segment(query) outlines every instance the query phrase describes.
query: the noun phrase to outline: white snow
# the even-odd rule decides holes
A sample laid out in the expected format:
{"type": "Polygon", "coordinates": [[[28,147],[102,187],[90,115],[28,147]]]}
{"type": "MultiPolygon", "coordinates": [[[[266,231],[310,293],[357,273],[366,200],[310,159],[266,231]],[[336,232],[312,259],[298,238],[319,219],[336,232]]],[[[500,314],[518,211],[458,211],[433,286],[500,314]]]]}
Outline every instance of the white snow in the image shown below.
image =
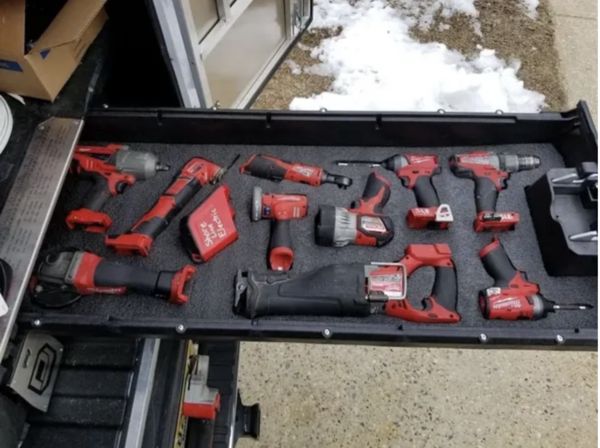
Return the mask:
{"type": "Polygon", "coordinates": [[[505,61],[497,57],[493,50],[481,48],[474,57],[468,58],[440,43],[421,43],[410,37],[410,28],[421,23],[413,9],[424,6],[428,8],[435,4],[448,14],[458,11],[477,16],[472,0],[396,0],[395,8],[382,0],[316,0],[314,12],[315,21],[313,26],[332,28],[341,27],[341,34],[323,40],[310,54],[321,62],[311,67],[304,68],[304,72],[333,77],[334,81],[329,91],[306,98],[294,98],[289,109],[302,110],[317,110],[321,108],[332,110],[402,110],[493,111],[531,112],[540,110],[544,104],[544,96],[534,91],[526,89],[517,74],[520,65],[518,61],[505,61]],[[411,7],[408,14],[397,6],[398,1],[411,7]]]}
{"type": "Polygon", "coordinates": [[[525,10],[525,13],[532,19],[536,19],[537,17],[537,8],[539,5],[539,0],[520,0],[520,1],[522,5],[525,10]]]}
{"type": "Polygon", "coordinates": [[[286,59],[285,63],[288,67],[293,75],[299,75],[302,73],[302,69],[300,65],[294,61],[290,59],[286,59]]]}

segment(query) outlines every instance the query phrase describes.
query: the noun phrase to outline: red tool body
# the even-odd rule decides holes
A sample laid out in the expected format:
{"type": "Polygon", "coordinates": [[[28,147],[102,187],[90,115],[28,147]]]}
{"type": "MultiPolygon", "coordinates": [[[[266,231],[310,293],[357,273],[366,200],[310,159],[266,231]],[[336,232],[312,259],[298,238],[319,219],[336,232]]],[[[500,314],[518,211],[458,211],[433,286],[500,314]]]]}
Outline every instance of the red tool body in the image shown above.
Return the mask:
{"type": "Polygon", "coordinates": [[[512,173],[536,168],[542,163],[537,156],[506,154],[497,154],[486,151],[476,151],[468,153],[453,155],[450,159],[450,166],[453,173],[458,177],[472,179],[475,183],[475,198],[477,214],[474,223],[475,232],[490,231],[502,231],[513,230],[521,218],[518,212],[496,212],[496,204],[499,192],[507,187],[507,181],[512,173]]]}
{"type": "Polygon", "coordinates": [[[158,171],[165,171],[170,168],[165,165],[161,165],[154,154],[129,150],[126,145],[116,144],[111,144],[104,146],[78,146],[73,156],[72,171],[82,177],[92,180],[94,185],[84,199],[82,207],[69,213],[66,219],[66,224],[70,229],[81,228],[86,231],[96,233],[104,233],[112,224],[111,218],[101,210],[110,197],[123,193],[127,187],[133,185],[138,179],[143,180],[153,176],[158,171]]]}
{"type": "Polygon", "coordinates": [[[445,244],[412,244],[406,248],[404,257],[396,263],[355,263],[330,265],[292,278],[286,273],[259,274],[251,271],[238,273],[236,281],[236,298],[234,308],[235,312],[251,318],[267,315],[317,315],[365,317],[375,312],[374,304],[383,302],[385,314],[410,321],[426,323],[455,323],[461,320],[456,310],[457,298],[456,272],[449,246],[445,244]],[[414,306],[406,296],[407,278],[421,267],[434,267],[436,278],[430,295],[422,301],[422,307],[414,306]]]}
{"type": "Polygon", "coordinates": [[[290,225],[290,220],[301,219],[307,215],[308,211],[308,200],[306,195],[298,194],[263,194],[261,187],[255,187],[253,192],[252,213],[252,221],[258,221],[261,219],[267,219],[272,220],[271,232],[268,255],[269,268],[278,271],[287,271],[291,269],[294,259],[294,253],[290,225]]]}
{"type": "Polygon", "coordinates": [[[127,255],[136,254],[147,256],[154,241],[169,224],[173,218],[203,186],[216,183],[220,180],[226,170],[218,165],[205,159],[197,157],[189,160],[183,167],[174,181],[162,194],[151,209],[135,223],[129,231],[117,236],[108,236],[105,241],[106,245],[118,253],[127,255]]]}
{"type": "Polygon", "coordinates": [[[341,247],[351,244],[356,245],[381,247],[390,242],[394,236],[394,229],[392,219],[383,215],[383,209],[389,200],[390,196],[390,182],[386,179],[374,172],[369,175],[362,197],[353,203],[350,209],[325,205],[320,206],[316,218],[316,230],[315,234],[317,244],[325,246],[341,247]]]}
{"type": "Polygon", "coordinates": [[[238,234],[234,219],[235,211],[231,202],[229,188],[224,185],[219,187],[209,196],[189,215],[180,221],[180,233],[183,244],[193,261],[200,263],[207,262],[238,239],[238,234]]]}
{"type": "Polygon", "coordinates": [[[167,298],[170,303],[183,304],[188,301],[188,296],[185,290],[188,282],[195,272],[195,267],[188,265],[177,271],[169,271],[153,272],[141,267],[112,262],[106,260],[92,253],[83,251],[64,251],[44,256],[40,262],[34,275],[33,290],[33,296],[38,304],[48,307],[60,307],[72,303],[83,295],[101,294],[122,295],[134,292],[167,298]]]}
{"type": "Polygon", "coordinates": [[[516,269],[506,253],[502,245],[498,239],[494,238],[491,243],[482,248],[479,255],[486,271],[495,281],[494,285],[480,292],[479,297],[479,304],[483,315],[488,319],[517,320],[521,319],[530,320],[535,320],[546,317],[548,313],[558,310],[585,310],[593,307],[587,304],[557,304],[541,295],[539,285],[528,280],[525,273],[516,269]]]}
{"type": "Polygon", "coordinates": [[[352,179],[347,177],[329,173],[320,167],[307,165],[300,163],[288,162],[269,155],[255,154],[239,168],[241,173],[278,182],[284,180],[315,186],[319,186],[325,183],[332,183],[337,185],[341,188],[346,188],[352,184],[352,179]]]}
{"type": "Polygon", "coordinates": [[[433,229],[447,229],[453,220],[451,208],[446,204],[441,204],[436,190],[432,181],[433,176],[442,172],[437,156],[428,154],[398,154],[381,161],[347,160],[336,161],[337,165],[343,166],[358,165],[368,165],[374,167],[382,167],[395,173],[405,187],[414,191],[418,208],[412,208],[407,215],[407,224],[409,228],[416,229],[428,228],[433,229]]]}

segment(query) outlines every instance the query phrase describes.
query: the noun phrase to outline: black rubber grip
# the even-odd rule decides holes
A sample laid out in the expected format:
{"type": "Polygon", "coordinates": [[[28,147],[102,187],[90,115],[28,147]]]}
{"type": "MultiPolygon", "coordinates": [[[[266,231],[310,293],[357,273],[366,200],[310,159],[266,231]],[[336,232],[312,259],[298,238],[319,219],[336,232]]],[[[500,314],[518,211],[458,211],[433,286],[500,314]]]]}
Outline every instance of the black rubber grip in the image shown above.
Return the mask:
{"type": "Polygon", "coordinates": [[[269,246],[269,253],[274,249],[279,247],[283,247],[292,249],[291,227],[289,220],[273,220],[272,225],[270,241],[269,246]]]}
{"type": "Polygon", "coordinates": [[[501,287],[507,287],[516,275],[518,271],[517,270],[509,258],[501,244],[497,244],[497,247],[494,248],[482,257],[482,262],[486,271],[495,281],[494,286],[501,287]]]}
{"type": "Polygon", "coordinates": [[[388,183],[387,183],[375,173],[371,173],[368,178],[362,197],[363,203],[366,203],[370,205],[373,213],[381,214],[390,197],[390,188],[388,183]],[[372,202],[383,189],[383,194],[377,203],[372,202]]]}
{"type": "Polygon", "coordinates": [[[109,189],[107,180],[102,175],[94,174],[88,177],[93,181],[93,183],[90,189],[86,194],[81,208],[84,208],[95,211],[100,211],[112,195],[109,189]]]}
{"type": "Polygon", "coordinates": [[[288,274],[256,274],[251,271],[247,273],[247,281],[248,285],[244,299],[235,310],[239,314],[243,314],[249,318],[268,315],[316,315],[339,316],[366,316],[370,314],[371,305],[365,298],[364,290],[365,286],[364,264],[339,264],[325,267],[291,279],[288,274]]]}
{"type": "Polygon", "coordinates": [[[165,297],[170,297],[173,279],[176,272],[172,271],[168,271],[154,272],[141,267],[129,265],[102,260],[97,267],[94,276],[94,285],[101,287],[126,287],[129,292],[136,292],[141,294],[165,297]]]}
{"type": "Polygon", "coordinates": [[[475,180],[475,203],[477,212],[488,211],[495,211],[498,194],[495,184],[489,178],[483,177],[477,177],[475,180]]]}
{"type": "MultiPolygon", "coordinates": [[[[268,179],[274,181],[279,181],[283,180],[287,170],[270,159],[265,158],[259,154],[251,162],[251,163],[245,166],[245,172],[256,177],[268,179]]],[[[288,163],[283,161],[282,161],[282,163],[288,163]]]]}
{"type": "Polygon", "coordinates": [[[432,291],[432,296],[434,296],[438,304],[442,306],[447,310],[456,312],[458,296],[457,280],[456,269],[449,267],[436,267],[435,270],[436,276],[432,291]]]}
{"type": "Polygon", "coordinates": [[[440,205],[440,201],[438,195],[432,182],[432,177],[428,176],[419,176],[415,182],[414,191],[418,207],[432,207],[440,205]]]}

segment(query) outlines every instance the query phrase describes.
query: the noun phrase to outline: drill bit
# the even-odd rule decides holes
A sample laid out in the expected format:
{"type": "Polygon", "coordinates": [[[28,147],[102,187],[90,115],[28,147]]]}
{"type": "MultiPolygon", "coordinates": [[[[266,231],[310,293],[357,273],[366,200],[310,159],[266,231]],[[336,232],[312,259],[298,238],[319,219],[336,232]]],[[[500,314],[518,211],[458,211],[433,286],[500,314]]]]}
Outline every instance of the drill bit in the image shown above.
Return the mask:
{"type": "Polygon", "coordinates": [[[338,166],[347,166],[362,165],[366,165],[370,167],[380,167],[384,165],[384,161],[380,161],[358,160],[336,160],[338,161],[334,161],[334,164],[338,166]]]}
{"type": "Polygon", "coordinates": [[[593,305],[589,304],[585,304],[583,303],[581,304],[553,304],[552,307],[555,310],[581,310],[594,309],[593,305]]]}

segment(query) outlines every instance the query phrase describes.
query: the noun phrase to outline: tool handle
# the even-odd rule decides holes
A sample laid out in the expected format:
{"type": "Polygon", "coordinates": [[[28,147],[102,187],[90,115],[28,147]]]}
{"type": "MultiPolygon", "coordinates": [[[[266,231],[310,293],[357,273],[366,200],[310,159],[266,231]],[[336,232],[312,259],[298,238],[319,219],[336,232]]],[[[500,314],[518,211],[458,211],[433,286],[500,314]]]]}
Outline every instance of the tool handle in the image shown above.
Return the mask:
{"type": "MultiPolygon", "coordinates": [[[[97,174],[91,174],[89,177],[93,182],[92,186],[85,196],[83,202],[82,207],[93,211],[100,211],[112,195],[109,189],[108,181],[104,176],[97,174]]],[[[117,193],[122,193],[127,185],[122,183],[117,185],[117,193]]]]}
{"type": "Polygon", "coordinates": [[[495,281],[494,286],[503,288],[508,286],[518,274],[517,270],[498,239],[494,239],[491,243],[482,248],[480,252],[480,257],[486,271],[495,281]]]}
{"type": "Polygon", "coordinates": [[[242,284],[241,277],[244,274],[238,273],[236,289],[236,299],[234,311],[249,318],[270,315],[304,315],[337,316],[368,316],[371,311],[371,304],[365,299],[364,288],[365,283],[364,264],[355,264],[332,265],[292,278],[286,273],[264,274],[258,274],[252,271],[246,273],[242,284]]]}
{"type": "Polygon", "coordinates": [[[457,311],[458,292],[456,271],[454,268],[446,267],[435,267],[435,274],[436,276],[430,297],[424,300],[425,307],[427,310],[429,304],[428,301],[434,301],[446,310],[456,313],[457,311]]]}
{"type": "Polygon", "coordinates": [[[417,177],[415,184],[414,191],[416,200],[418,207],[436,207],[440,205],[440,201],[436,190],[433,184],[432,180],[432,176],[424,176],[426,175],[417,177]]]}
{"type": "Polygon", "coordinates": [[[374,172],[369,175],[362,196],[358,203],[352,206],[360,213],[375,214],[383,214],[383,209],[389,200],[391,191],[389,181],[383,177],[374,172]]]}
{"type": "Polygon", "coordinates": [[[496,204],[498,196],[498,191],[494,182],[487,177],[475,177],[475,203],[477,212],[488,211],[496,211],[496,204]]]}
{"type": "Polygon", "coordinates": [[[258,154],[253,156],[245,163],[240,167],[240,171],[245,174],[248,174],[252,176],[266,179],[277,182],[281,181],[285,178],[286,174],[291,167],[291,163],[272,157],[258,154]]]}
{"type": "Polygon", "coordinates": [[[292,244],[290,220],[272,220],[272,226],[268,253],[269,261],[269,266],[271,270],[282,271],[286,271],[290,270],[293,264],[294,254],[292,244]]]}

